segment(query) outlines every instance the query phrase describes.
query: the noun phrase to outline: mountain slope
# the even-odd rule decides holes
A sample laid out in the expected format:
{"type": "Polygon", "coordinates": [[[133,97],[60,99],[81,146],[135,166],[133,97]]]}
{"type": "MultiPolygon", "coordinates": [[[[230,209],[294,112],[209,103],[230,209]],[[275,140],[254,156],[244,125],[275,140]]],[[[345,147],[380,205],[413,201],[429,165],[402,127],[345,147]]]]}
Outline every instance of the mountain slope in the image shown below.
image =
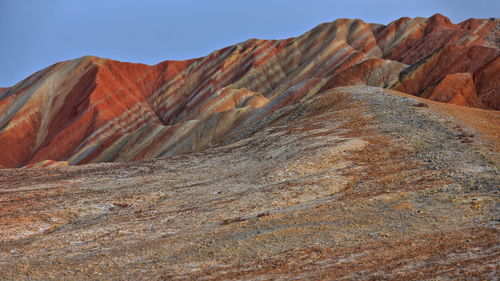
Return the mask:
{"type": "Polygon", "coordinates": [[[129,280],[422,280],[443,279],[490,280],[499,275],[500,257],[498,219],[500,151],[500,113],[431,101],[379,87],[349,86],[325,91],[306,101],[277,112],[273,123],[231,144],[167,158],[115,163],[102,163],[68,167],[0,170],[0,276],[7,280],[129,280]]]}
{"type": "Polygon", "coordinates": [[[36,73],[0,94],[0,142],[10,149],[0,152],[0,165],[6,168],[39,165],[58,165],[137,160],[204,150],[211,146],[229,143],[255,132],[273,121],[277,112],[297,103],[306,101],[321,93],[340,86],[363,85],[389,88],[430,99],[480,108],[500,109],[499,74],[499,20],[468,20],[459,24],[453,24],[444,16],[436,15],[430,18],[403,18],[388,25],[368,24],[360,20],[342,19],[320,25],[299,37],[282,40],[261,40],[253,39],[216,51],[205,57],[186,61],[167,61],[154,66],[126,63],[92,57],[87,57],[59,63],[36,73]]]}

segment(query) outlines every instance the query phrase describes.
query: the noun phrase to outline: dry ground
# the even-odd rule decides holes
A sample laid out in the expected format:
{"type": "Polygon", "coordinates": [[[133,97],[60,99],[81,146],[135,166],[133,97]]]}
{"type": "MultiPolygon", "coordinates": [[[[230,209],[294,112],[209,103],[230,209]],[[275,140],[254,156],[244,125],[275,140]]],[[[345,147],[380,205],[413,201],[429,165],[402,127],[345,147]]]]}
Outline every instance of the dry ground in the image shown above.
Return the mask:
{"type": "Polygon", "coordinates": [[[276,122],[244,139],[199,153],[154,160],[61,168],[0,170],[0,279],[9,280],[142,280],[215,280],[234,279],[257,280],[331,279],[340,280],[495,280],[500,275],[498,146],[499,112],[476,110],[424,101],[428,106],[416,106],[421,100],[378,88],[349,87],[333,90],[281,113],[276,122]]]}

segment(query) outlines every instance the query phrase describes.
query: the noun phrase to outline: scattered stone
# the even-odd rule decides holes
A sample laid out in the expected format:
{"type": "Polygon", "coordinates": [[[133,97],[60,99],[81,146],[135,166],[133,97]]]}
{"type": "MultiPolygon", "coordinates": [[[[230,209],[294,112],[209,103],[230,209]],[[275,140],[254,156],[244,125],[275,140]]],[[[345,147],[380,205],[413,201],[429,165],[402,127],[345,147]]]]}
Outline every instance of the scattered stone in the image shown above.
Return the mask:
{"type": "Polygon", "coordinates": [[[233,223],[245,221],[246,219],[240,217],[236,217],[236,218],[229,219],[225,219],[221,224],[222,225],[227,225],[233,223]]]}
{"type": "Polygon", "coordinates": [[[116,209],[116,206],[114,204],[110,203],[109,204],[108,202],[104,204],[100,209],[103,211],[108,212],[106,211],[111,211],[116,209]]]}
{"type": "Polygon", "coordinates": [[[128,204],[130,203],[117,202],[113,202],[115,203],[111,203],[115,206],[121,208],[126,208],[132,205],[128,204]]]}
{"type": "Polygon", "coordinates": [[[272,215],[268,212],[262,212],[264,213],[260,213],[256,216],[259,218],[268,216],[272,215]]]}
{"type": "Polygon", "coordinates": [[[429,107],[428,104],[424,103],[421,102],[421,103],[414,104],[413,106],[418,107],[429,107]]]}

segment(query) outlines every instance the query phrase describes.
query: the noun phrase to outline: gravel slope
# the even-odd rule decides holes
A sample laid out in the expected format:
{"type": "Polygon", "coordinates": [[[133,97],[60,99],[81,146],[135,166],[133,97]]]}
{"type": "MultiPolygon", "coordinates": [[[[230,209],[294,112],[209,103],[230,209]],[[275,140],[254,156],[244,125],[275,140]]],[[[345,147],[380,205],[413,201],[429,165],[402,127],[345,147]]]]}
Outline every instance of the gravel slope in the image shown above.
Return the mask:
{"type": "MultiPolygon", "coordinates": [[[[455,115],[446,114],[446,105],[425,101],[396,92],[370,87],[345,87],[327,91],[310,100],[274,113],[272,124],[260,130],[251,127],[247,138],[202,152],[154,160],[47,169],[22,169],[0,170],[0,277],[6,280],[113,280],[136,279],[167,280],[215,280],[234,279],[257,280],[332,279],[343,280],[423,280],[436,278],[451,279],[490,280],[499,275],[498,188],[500,182],[498,170],[498,131],[472,127],[456,115],[462,108],[454,109],[455,115]]],[[[488,122],[490,127],[498,126],[499,113],[479,110],[472,112],[463,110],[467,117],[488,122]]]]}

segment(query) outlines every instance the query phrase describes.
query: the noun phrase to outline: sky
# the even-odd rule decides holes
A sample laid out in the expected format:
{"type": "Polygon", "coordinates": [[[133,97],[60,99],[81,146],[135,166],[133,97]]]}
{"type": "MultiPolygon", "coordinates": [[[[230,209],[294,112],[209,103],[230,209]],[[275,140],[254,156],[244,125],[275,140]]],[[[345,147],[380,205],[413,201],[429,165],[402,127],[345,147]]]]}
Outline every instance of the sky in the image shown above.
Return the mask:
{"type": "Polygon", "coordinates": [[[500,0],[310,0],[176,0],[0,0],[0,87],[12,86],[33,73],[57,62],[87,55],[91,55],[123,61],[155,64],[165,60],[180,60],[204,56],[215,50],[252,38],[267,39],[279,39],[297,36],[324,22],[332,21],[338,18],[359,18],[365,21],[386,24],[403,16],[416,17],[428,17],[439,12],[457,23],[472,17],[480,18],[499,17],[500,0]]]}

